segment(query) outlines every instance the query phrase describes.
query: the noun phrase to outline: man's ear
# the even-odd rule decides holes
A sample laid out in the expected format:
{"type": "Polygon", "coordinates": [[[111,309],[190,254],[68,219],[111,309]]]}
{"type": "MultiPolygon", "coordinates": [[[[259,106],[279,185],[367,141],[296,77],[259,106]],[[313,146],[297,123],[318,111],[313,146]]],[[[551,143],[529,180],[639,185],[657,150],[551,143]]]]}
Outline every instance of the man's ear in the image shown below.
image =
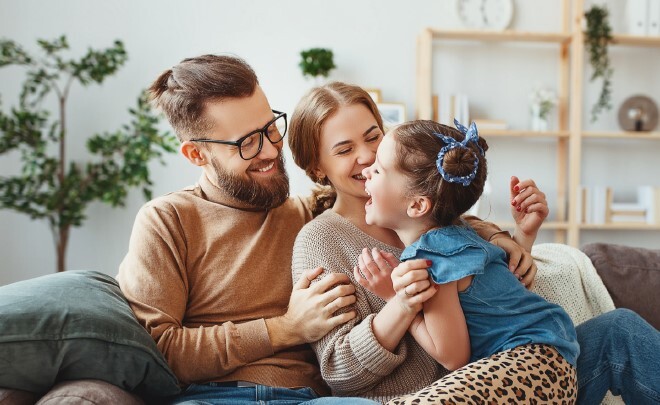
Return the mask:
{"type": "Polygon", "coordinates": [[[431,212],[432,206],[432,202],[428,197],[424,196],[415,196],[410,198],[409,203],[407,209],[407,215],[411,218],[418,218],[422,217],[431,212]]]}
{"type": "Polygon", "coordinates": [[[180,147],[180,152],[193,164],[199,166],[203,166],[208,163],[205,157],[202,153],[197,144],[190,141],[184,141],[180,147]]]}

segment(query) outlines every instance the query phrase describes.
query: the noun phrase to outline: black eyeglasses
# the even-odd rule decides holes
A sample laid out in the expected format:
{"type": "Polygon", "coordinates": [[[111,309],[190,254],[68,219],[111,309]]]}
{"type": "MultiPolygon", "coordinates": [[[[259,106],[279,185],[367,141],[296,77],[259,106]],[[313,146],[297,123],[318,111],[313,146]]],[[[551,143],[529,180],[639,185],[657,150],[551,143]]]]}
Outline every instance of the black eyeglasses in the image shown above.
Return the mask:
{"type": "Polygon", "coordinates": [[[223,144],[235,146],[239,148],[239,153],[242,159],[249,160],[257,156],[262,149],[264,134],[273,145],[279,142],[285,137],[287,129],[287,114],[275,110],[271,110],[276,116],[262,128],[253,131],[235,141],[227,141],[208,139],[192,139],[189,141],[198,142],[202,142],[223,144]]]}

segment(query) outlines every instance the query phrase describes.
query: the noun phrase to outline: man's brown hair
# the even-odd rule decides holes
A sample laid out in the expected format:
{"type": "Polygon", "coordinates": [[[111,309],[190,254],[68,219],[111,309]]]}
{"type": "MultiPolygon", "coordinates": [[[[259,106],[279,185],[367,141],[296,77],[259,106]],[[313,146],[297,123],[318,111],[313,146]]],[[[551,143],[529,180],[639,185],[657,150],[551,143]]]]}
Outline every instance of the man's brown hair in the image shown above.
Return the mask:
{"type": "Polygon", "coordinates": [[[197,57],[185,59],[175,66],[165,71],[154,81],[149,90],[154,105],[162,110],[177,134],[180,141],[184,141],[195,137],[205,137],[207,132],[212,129],[212,123],[206,118],[204,114],[207,103],[220,101],[225,99],[249,97],[253,94],[258,84],[258,80],[254,71],[244,60],[235,56],[225,55],[203,55],[197,57]]]}

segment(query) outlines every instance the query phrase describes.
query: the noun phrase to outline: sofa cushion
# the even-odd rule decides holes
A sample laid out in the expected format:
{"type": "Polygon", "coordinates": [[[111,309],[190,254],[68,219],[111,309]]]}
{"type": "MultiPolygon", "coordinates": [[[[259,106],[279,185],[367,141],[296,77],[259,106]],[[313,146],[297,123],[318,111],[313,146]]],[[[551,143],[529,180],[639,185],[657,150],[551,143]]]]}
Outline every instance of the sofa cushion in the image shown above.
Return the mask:
{"type": "Polygon", "coordinates": [[[69,271],[36,278],[0,287],[0,387],[11,388],[42,394],[50,389],[55,383],[66,380],[97,379],[140,394],[165,396],[179,393],[176,379],[151,337],[138,322],[114,279],[106,274],[89,271],[69,271]]]}
{"type": "Polygon", "coordinates": [[[34,405],[38,399],[38,396],[35,394],[30,392],[19,390],[0,388],[0,405],[34,405]]]}
{"type": "Polygon", "coordinates": [[[593,263],[617,307],[627,308],[636,312],[657,329],[660,329],[660,293],[660,250],[656,250],[601,243],[585,245],[582,249],[593,263]]]}
{"type": "Polygon", "coordinates": [[[59,383],[37,402],[36,405],[86,405],[109,404],[134,405],[145,405],[144,401],[135,395],[128,392],[106,382],[95,380],[78,380],[59,383]]]}

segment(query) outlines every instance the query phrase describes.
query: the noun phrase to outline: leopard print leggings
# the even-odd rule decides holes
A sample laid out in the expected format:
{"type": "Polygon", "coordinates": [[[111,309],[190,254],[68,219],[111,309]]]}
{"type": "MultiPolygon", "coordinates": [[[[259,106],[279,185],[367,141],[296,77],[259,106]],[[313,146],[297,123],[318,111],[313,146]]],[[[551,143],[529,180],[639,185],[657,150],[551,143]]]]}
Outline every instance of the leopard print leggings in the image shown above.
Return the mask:
{"type": "Polygon", "coordinates": [[[409,404],[560,404],[575,404],[577,396],[577,380],[575,368],[563,358],[551,345],[529,344],[498,353],[465,366],[451,373],[427,387],[415,393],[390,400],[388,405],[409,404]]]}

